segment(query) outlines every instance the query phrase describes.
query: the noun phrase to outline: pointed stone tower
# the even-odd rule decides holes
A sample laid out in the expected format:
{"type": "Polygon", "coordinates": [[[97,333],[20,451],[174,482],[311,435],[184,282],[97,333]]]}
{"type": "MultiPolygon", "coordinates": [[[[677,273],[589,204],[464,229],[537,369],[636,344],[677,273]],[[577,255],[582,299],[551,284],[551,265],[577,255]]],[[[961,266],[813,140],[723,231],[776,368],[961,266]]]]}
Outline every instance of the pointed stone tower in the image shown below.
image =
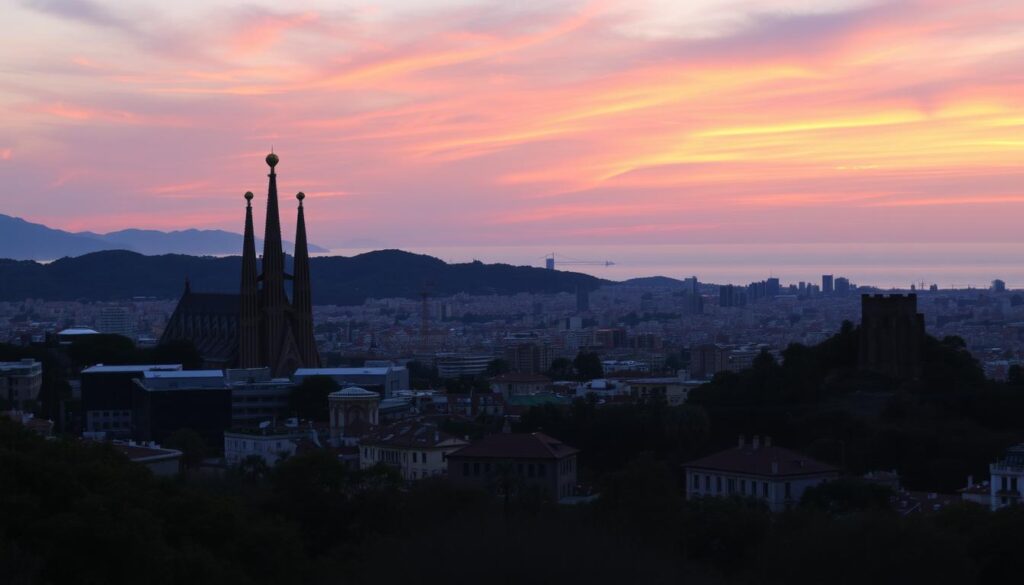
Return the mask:
{"type": "Polygon", "coordinates": [[[237,366],[241,368],[254,368],[260,365],[260,313],[257,266],[251,201],[253,197],[252,192],[246,192],[245,197],[247,202],[243,246],[242,266],[239,311],[239,349],[237,366]]]}
{"type": "Polygon", "coordinates": [[[319,357],[313,333],[313,325],[309,260],[303,202],[306,194],[299,192],[296,196],[298,203],[294,258],[293,297],[292,302],[295,327],[295,337],[303,364],[307,367],[319,367],[319,357]]]}

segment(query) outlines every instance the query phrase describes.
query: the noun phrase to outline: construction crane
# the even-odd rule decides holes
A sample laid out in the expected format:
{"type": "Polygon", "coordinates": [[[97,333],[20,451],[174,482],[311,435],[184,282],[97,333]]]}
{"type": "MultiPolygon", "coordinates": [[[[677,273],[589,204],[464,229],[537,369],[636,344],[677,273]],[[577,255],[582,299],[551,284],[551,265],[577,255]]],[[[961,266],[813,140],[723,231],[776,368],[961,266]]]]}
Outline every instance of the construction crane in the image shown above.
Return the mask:
{"type": "MultiPolygon", "coordinates": [[[[604,266],[606,267],[615,265],[615,262],[604,260],[600,261],[596,260],[583,260],[568,258],[563,256],[559,256],[557,261],[559,265],[581,265],[604,266]]],[[[556,258],[556,253],[551,253],[544,257],[546,270],[555,270],[556,258]]]]}

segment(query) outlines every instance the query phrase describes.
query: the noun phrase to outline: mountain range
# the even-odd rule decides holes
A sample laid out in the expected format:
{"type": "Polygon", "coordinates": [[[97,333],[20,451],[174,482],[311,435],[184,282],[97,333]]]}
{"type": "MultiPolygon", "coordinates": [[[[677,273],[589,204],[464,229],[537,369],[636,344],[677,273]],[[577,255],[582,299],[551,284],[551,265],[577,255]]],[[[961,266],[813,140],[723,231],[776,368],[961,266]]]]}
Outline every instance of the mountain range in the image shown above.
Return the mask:
{"type": "MultiPolygon", "coordinates": [[[[437,297],[465,293],[476,295],[573,292],[580,288],[592,290],[610,282],[585,274],[506,264],[486,264],[479,262],[449,264],[437,258],[396,250],[382,250],[349,257],[336,256],[311,258],[313,300],[315,304],[356,305],[369,298],[403,297],[416,299],[424,289],[437,297]]],[[[239,293],[241,256],[218,257],[171,254],[148,256],[129,251],[116,250],[94,252],[75,257],[66,257],[48,263],[7,259],[0,260],[0,301],[19,301],[30,298],[50,300],[110,301],[127,300],[137,297],[178,298],[187,278],[194,292],[239,293]]]]}
{"type": "MultiPolygon", "coordinates": [[[[169,254],[216,255],[239,254],[242,248],[242,235],[222,230],[202,230],[192,229],[166,232],[154,230],[128,229],[102,234],[90,232],[69,232],[26,221],[20,218],[0,214],[0,257],[18,260],[37,260],[48,261],[66,257],[73,257],[104,250],[127,250],[149,255],[169,254]]],[[[326,249],[310,244],[309,249],[311,253],[324,253],[326,249]]],[[[291,248],[294,244],[284,242],[286,249],[291,248]]],[[[257,239],[257,248],[262,247],[262,242],[257,239]]]]}

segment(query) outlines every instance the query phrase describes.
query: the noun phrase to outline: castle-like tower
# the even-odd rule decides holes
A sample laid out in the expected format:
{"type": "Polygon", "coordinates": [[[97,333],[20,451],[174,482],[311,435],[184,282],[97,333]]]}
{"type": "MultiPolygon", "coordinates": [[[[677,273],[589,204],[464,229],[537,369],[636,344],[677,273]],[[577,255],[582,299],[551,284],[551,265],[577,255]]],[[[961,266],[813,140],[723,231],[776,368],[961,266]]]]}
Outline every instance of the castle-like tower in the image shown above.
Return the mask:
{"type": "Polygon", "coordinates": [[[280,223],[276,168],[280,158],[272,152],[265,159],[270,168],[262,266],[260,268],[256,254],[252,208],[253,192],[245,193],[246,206],[240,290],[238,295],[193,293],[188,285],[160,341],[189,340],[197,347],[209,367],[270,368],[274,376],[287,376],[302,367],[319,367],[320,363],[313,332],[310,272],[303,203],[305,195],[299,191],[294,258],[294,276],[286,273],[280,223]],[[292,300],[288,299],[285,283],[292,280],[292,300]]]}

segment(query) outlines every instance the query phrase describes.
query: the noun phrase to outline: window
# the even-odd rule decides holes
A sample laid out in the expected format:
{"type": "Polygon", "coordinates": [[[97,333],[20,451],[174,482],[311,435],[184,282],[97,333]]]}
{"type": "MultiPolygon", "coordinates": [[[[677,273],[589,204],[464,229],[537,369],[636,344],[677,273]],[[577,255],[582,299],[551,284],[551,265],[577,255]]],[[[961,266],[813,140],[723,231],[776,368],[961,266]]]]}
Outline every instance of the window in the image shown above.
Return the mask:
{"type": "Polygon", "coordinates": [[[463,476],[469,476],[470,472],[470,467],[468,462],[464,462],[463,465],[463,476]]]}
{"type": "Polygon", "coordinates": [[[534,477],[535,473],[534,464],[530,463],[527,467],[528,477],[534,477]]]}
{"type": "Polygon", "coordinates": [[[747,484],[746,480],[741,480],[740,483],[740,493],[744,495],[746,494],[746,490],[747,484]]]}
{"type": "Polygon", "coordinates": [[[721,476],[716,476],[716,492],[721,494],[722,490],[722,480],[721,476]]]}
{"type": "Polygon", "coordinates": [[[710,492],[711,490],[711,476],[709,475],[705,475],[704,478],[704,488],[706,492],[710,492]]]}
{"type": "Polygon", "coordinates": [[[413,452],[413,463],[417,463],[417,453],[415,452],[413,452]]]}
{"type": "Polygon", "coordinates": [[[424,463],[428,462],[427,461],[427,454],[426,452],[422,452],[421,455],[421,461],[424,463]]]}
{"type": "Polygon", "coordinates": [[[729,478],[728,481],[728,493],[732,495],[735,491],[736,485],[736,480],[733,478],[729,478]]]}
{"type": "Polygon", "coordinates": [[[790,499],[792,497],[791,488],[791,484],[790,482],[786,482],[784,486],[784,494],[786,499],[790,499]]]}
{"type": "Polygon", "coordinates": [[[543,464],[538,464],[538,475],[541,477],[545,477],[546,473],[546,464],[541,463],[543,464]]]}
{"type": "Polygon", "coordinates": [[[768,482],[762,482],[762,493],[763,497],[767,498],[769,495],[769,486],[768,482]]]}
{"type": "Polygon", "coordinates": [[[692,476],[692,486],[694,490],[699,490],[700,482],[700,477],[697,473],[692,476]]]}
{"type": "Polygon", "coordinates": [[[476,461],[473,465],[473,470],[474,476],[479,476],[480,474],[480,463],[476,461]]]}

